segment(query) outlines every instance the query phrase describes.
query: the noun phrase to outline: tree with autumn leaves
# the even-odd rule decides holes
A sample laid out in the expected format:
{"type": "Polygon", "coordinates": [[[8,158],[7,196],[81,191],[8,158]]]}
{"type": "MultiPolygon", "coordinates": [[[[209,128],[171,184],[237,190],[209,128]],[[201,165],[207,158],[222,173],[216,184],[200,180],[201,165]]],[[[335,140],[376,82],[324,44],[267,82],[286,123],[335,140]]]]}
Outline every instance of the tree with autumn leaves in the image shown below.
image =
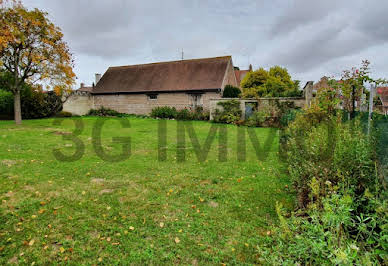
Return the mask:
{"type": "Polygon", "coordinates": [[[0,0],[0,71],[9,73],[8,86],[14,96],[14,114],[16,124],[21,124],[21,103],[20,99],[21,91],[26,83],[33,84],[37,83],[41,84],[45,84],[59,95],[71,90],[75,80],[75,75],[72,70],[73,66],[73,60],[67,44],[63,39],[63,35],[60,29],[51,22],[48,18],[48,14],[38,9],[29,10],[20,3],[5,3],[0,0]]]}

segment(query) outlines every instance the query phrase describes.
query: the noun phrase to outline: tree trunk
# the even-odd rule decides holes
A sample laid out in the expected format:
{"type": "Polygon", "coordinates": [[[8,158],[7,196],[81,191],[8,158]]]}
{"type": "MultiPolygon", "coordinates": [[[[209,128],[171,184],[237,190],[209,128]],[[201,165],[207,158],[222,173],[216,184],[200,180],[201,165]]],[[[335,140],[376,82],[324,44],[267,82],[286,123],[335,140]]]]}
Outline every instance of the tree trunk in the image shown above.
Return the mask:
{"type": "Polygon", "coordinates": [[[19,89],[18,88],[14,94],[14,114],[15,122],[18,126],[19,125],[22,123],[21,110],[21,98],[20,94],[21,94],[19,89]]]}

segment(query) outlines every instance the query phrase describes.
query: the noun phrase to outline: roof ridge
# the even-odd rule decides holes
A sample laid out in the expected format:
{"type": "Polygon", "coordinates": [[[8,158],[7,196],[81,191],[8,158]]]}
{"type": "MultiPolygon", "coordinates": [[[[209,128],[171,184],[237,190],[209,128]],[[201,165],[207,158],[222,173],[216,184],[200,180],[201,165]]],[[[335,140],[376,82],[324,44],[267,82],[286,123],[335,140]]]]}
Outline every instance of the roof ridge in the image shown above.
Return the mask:
{"type": "Polygon", "coordinates": [[[116,66],[112,66],[108,68],[123,68],[134,67],[150,65],[162,64],[169,63],[183,62],[194,61],[206,60],[217,59],[224,59],[233,57],[230,55],[228,55],[226,56],[213,57],[201,58],[189,59],[179,60],[169,61],[165,61],[150,63],[138,64],[130,65],[116,66]]]}

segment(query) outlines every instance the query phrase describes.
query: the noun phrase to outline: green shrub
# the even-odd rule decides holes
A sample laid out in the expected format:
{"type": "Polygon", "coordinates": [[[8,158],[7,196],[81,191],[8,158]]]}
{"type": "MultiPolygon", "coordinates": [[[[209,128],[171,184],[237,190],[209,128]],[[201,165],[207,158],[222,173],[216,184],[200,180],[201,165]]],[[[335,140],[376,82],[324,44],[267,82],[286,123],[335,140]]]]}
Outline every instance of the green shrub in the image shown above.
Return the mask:
{"type": "MultiPolygon", "coordinates": [[[[21,103],[22,117],[25,119],[31,119],[49,117],[53,116],[62,109],[62,102],[60,96],[56,95],[54,91],[43,92],[40,90],[31,88],[30,86],[26,86],[21,93],[21,103]]],[[[0,90],[0,113],[9,117],[13,117],[13,95],[11,92],[0,90]]]]}
{"type": "Polygon", "coordinates": [[[162,106],[164,107],[157,107],[153,109],[152,108],[151,117],[157,118],[174,119],[174,118],[180,120],[209,120],[210,114],[209,112],[205,111],[204,111],[202,107],[197,107],[193,110],[185,108],[181,110],[177,111],[174,107],[162,106]]]}
{"type": "Polygon", "coordinates": [[[226,85],[224,88],[223,94],[222,97],[225,98],[238,98],[240,96],[241,92],[241,90],[237,87],[230,85],[226,85]]]}
{"type": "Polygon", "coordinates": [[[192,113],[192,119],[195,120],[202,120],[206,121],[210,119],[210,115],[209,111],[205,111],[204,112],[203,107],[197,106],[192,113]]]}
{"type": "Polygon", "coordinates": [[[152,109],[151,113],[151,117],[158,118],[164,118],[171,119],[176,118],[177,114],[177,112],[175,107],[163,106],[161,107],[157,107],[152,109]]]}
{"type": "Polygon", "coordinates": [[[300,110],[296,109],[290,109],[286,111],[285,112],[280,118],[279,122],[281,127],[285,128],[286,127],[292,122],[296,119],[297,114],[301,112],[300,110]]]}
{"type": "Polygon", "coordinates": [[[4,118],[8,117],[12,117],[13,111],[13,96],[11,92],[3,90],[0,89],[0,112],[1,116],[4,116],[4,118]]]}
{"type": "Polygon", "coordinates": [[[387,255],[388,239],[387,241],[388,227],[387,215],[388,209],[387,195],[377,196],[364,195],[361,199],[369,202],[369,209],[355,216],[354,211],[359,205],[352,194],[335,192],[323,199],[323,208],[308,208],[307,213],[293,212],[290,218],[278,203],[277,211],[281,225],[272,229],[266,237],[262,238],[257,247],[262,262],[271,265],[346,265],[374,265],[383,263],[388,259],[387,255]]]}
{"type": "Polygon", "coordinates": [[[262,111],[255,111],[257,112],[253,112],[251,116],[245,121],[245,125],[255,127],[259,127],[264,126],[264,124],[268,117],[266,112],[262,111]]]}
{"type": "Polygon", "coordinates": [[[185,108],[176,112],[176,116],[175,118],[179,120],[192,120],[193,118],[193,114],[187,109],[185,108]]]}
{"type": "Polygon", "coordinates": [[[74,115],[70,112],[62,111],[58,113],[54,116],[59,117],[71,117],[74,115]]]}
{"type": "Polygon", "coordinates": [[[121,113],[111,109],[101,106],[99,109],[93,109],[89,110],[88,115],[95,116],[104,116],[119,117],[126,116],[126,114],[121,113]]]}
{"type": "Polygon", "coordinates": [[[292,132],[288,142],[288,151],[287,158],[289,166],[289,172],[295,184],[298,195],[299,207],[305,207],[309,203],[315,200],[311,198],[311,190],[309,186],[313,178],[316,178],[320,188],[322,188],[319,194],[323,197],[327,195],[328,191],[324,189],[325,182],[330,182],[335,185],[344,184],[358,190],[362,193],[370,182],[370,178],[374,175],[374,142],[364,134],[359,123],[352,123],[342,124],[337,122],[339,118],[334,117],[325,123],[321,123],[305,134],[300,134],[299,131],[292,132]]]}
{"type": "Polygon", "coordinates": [[[228,101],[221,101],[217,103],[217,105],[221,106],[223,110],[216,109],[215,112],[214,118],[214,122],[219,123],[235,123],[241,119],[242,112],[240,108],[240,102],[236,100],[230,100],[228,101]]]}

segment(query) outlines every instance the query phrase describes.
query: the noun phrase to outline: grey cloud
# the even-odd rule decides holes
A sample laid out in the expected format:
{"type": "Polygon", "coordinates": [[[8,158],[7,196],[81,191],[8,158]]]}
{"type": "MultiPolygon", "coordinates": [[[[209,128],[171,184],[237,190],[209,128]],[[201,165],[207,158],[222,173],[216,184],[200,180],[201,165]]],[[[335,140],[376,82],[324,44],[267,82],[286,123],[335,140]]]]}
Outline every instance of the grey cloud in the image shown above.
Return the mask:
{"type": "Polygon", "coordinates": [[[341,1],[329,0],[322,1],[302,0],[294,0],[287,4],[284,12],[279,16],[277,18],[271,29],[271,36],[277,36],[281,34],[285,34],[293,31],[298,28],[306,25],[323,19],[327,17],[332,12],[341,7],[341,1]]]}
{"type": "MultiPolygon", "coordinates": [[[[53,22],[61,27],[76,59],[76,70],[80,80],[91,83],[94,72],[103,72],[110,65],[124,65],[157,61],[174,60],[180,58],[180,50],[184,48],[185,58],[207,57],[231,54],[236,65],[246,68],[250,62],[257,68],[261,66],[282,65],[288,67],[292,74],[303,80],[305,75],[319,79],[323,70],[332,69],[327,65],[335,65],[345,58],[364,58],[363,53],[369,49],[381,49],[380,57],[370,52],[371,60],[381,60],[388,55],[381,47],[386,44],[387,36],[385,28],[388,22],[385,12],[388,8],[384,1],[372,0],[367,2],[362,0],[327,1],[299,0],[269,0],[265,1],[235,0],[192,1],[170,0],[161,1],[153,0],[144,1],[132,0],[86,1],[72,0],[63,1],[44,0],[23,0],[28,7],[37,7],[48,11],[53,22]]],[[[387,67],[388,63],[381,63],[377,65],[387,67]]]]}

